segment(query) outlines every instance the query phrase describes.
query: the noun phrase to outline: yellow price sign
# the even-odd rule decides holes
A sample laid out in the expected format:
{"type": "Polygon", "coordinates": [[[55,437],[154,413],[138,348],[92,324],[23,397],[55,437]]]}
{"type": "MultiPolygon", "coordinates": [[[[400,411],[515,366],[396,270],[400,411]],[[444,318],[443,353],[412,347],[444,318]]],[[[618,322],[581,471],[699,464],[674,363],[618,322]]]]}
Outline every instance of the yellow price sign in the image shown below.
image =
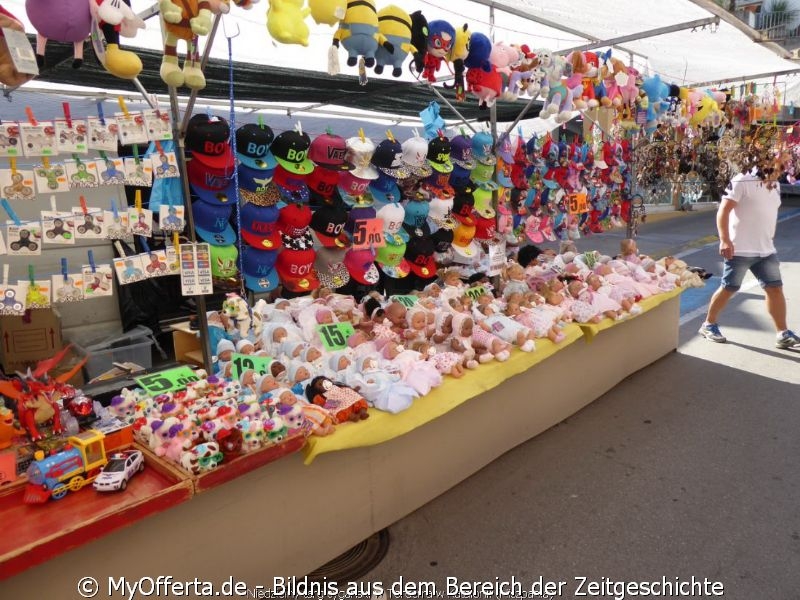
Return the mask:
{"type": "Polygon", "coordinates": [[[591,210],[588,204],[587,193],[572,193],[567,196],[566,202],[569,214],[580,214],[588,212],[591,210]]]}

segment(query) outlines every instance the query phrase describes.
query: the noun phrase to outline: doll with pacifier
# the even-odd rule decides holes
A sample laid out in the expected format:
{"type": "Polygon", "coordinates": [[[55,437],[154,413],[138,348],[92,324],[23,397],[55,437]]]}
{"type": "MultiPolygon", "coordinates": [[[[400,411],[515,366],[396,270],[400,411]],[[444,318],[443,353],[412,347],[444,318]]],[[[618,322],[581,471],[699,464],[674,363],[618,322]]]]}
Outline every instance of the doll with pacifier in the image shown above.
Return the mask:
{"type": "Polygon", "coordinates": [[[606,294],[599,293],[598,291],[602,285],[602,281],[599,275],[591,273],[586,276],[585,282],[571,282],[570,284],[573,288],[571,293],[576,294],[578,298],[591,304],[599,313],[608,318],[615,320],[622,320],[625,316],[625,311],[620,303],[612,299],[606,294]]]}
{"type": "Polygon", "coordinates": [[[234,343],[227,339],[223,339],[218,342],[216,349],[216,374],[224,373],[227,367],[229,372],[230,362],[233,354],[236,350],[234,343]]]}
{"type": "Polygon", "coordinates": [[[406,319],[408,326],[404,331],[402,336],[403,340],[403,345],[407,348],[417,351],[426,356],[434,354],[436,350],[432,343],[431,339],[435,332],[435,326],[429,324],[427,310],[418,305],[412,307],[407,310],[406,319]]]}
{"type": "Polygon", "coordinates": [[[599,323],[602,319],[602,313],[589,302],[580,298],[586,284],[579,280],[575,279],[569,281],[564,290],[566,292],[564,302],[568,307],[574,321],[580,323],[599,323]]]}

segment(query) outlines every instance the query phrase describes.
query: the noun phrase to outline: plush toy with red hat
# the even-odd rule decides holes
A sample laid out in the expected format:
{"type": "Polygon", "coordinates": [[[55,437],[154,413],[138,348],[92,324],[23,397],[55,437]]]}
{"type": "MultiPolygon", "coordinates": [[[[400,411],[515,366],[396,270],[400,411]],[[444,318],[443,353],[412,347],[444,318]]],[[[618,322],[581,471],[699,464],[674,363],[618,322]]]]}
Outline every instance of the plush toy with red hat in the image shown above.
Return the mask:
{"type": "Polygon", "coordinates": [[[0,83],[9,86],[19,86],[25,83],[34,77],[33,75],[19,72],[16,68],[12,59],[11,54],[1,29],[7,28],[14,31],[24,32],[24,28],[21,22],[10,13],[0,6],[0,83]]]}

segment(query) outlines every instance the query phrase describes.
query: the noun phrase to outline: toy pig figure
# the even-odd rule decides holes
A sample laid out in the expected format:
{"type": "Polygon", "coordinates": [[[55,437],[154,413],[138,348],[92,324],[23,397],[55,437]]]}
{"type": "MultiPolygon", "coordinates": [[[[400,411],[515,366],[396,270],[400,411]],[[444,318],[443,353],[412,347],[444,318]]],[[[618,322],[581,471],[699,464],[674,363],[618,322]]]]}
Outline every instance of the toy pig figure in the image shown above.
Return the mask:
{"type": "Polygon", "coordinates": [[[311,12],[310,8],[303,8],[304,0],[270,0],[267,16],[267,28],[270,35],[278,42],[285,44],[296,44],[308,47],[309,29],[304,20],[311,12]]]}
{"type": "Polygon", "coordinates": [[[60,0],[56,2],[49,0],[26,0],[25,6],[27,15],[31,23],[37,32],[36,59],[40,68],[45,67],[45,49],[48,38],[61,42],[70,42],[74,44],[73,68],[79,68],[83,62],[83,42],[90,35],[91,27],[91,17],[89,5],[86,0],[60,0]]]}
{"type": "Polygon", "coordinates": [[[261,447],[264,437],[264,430],[260,421],[256,420],[251,421],[246,419],[239,422],[237,426],[242,431],[243,443],[242,448],[243,452],[248,453],[256,451],[261,447]]]}

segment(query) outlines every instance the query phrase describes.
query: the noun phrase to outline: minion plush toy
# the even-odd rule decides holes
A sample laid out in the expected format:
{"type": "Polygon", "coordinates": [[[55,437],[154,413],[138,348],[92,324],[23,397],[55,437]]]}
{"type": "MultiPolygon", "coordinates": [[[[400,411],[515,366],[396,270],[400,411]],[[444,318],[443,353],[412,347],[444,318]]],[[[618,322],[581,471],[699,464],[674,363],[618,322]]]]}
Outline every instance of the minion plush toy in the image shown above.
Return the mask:
{"type": "Polygon", "coordinates": [[[347,0],[308,0],[308,6],[312,17],[317,24],[326,24],[332,26],[336,25],[339,21],[345,17],[347,6],[347,0]]]}
{"type": "Polygon", "coordinates": [[[394,53],[394,47],[379,31],[379,25],[377,12],[374,0],[350,0],[344,17],[334,35],[333,46],[338,48],[340,43],[348,52],[347,65],[351,67],[356,65],[360,56],[364,56],[364,65],[370,69],[375,65],[377,48],[382,45],[389,53],[394,53]]]}
{"type": "Polygon", "coordinates": [[[411,43],[411,17],[400,8],[394,5],[388,5],[377,12],[380,33],[395,49],[391,53],[382,46],[377,49],[375,72],[379,74],[383,72],[384,66],[393,66],[392,76],[398,77],[402,74],[402,66],[406,56],[410,53],[416,52],[416,48],[411,43]]]}

